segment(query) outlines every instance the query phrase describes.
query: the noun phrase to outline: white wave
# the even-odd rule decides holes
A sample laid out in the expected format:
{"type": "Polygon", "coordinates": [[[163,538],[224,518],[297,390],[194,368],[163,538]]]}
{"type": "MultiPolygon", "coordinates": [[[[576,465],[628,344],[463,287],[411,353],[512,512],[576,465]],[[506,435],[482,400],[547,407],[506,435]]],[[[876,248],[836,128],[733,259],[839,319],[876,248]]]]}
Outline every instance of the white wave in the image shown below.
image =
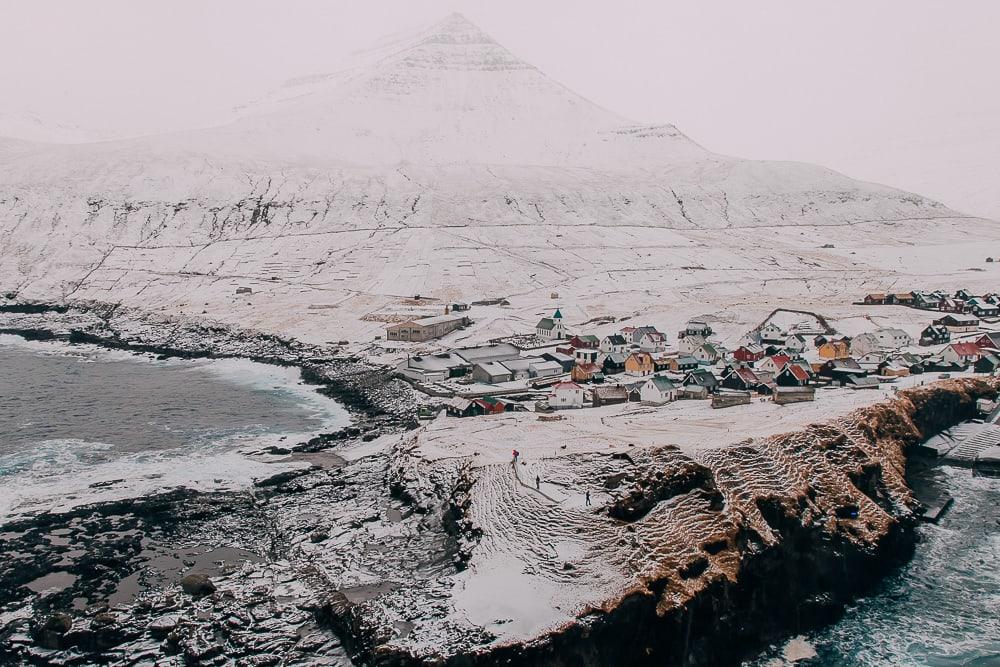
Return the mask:
{"type": "Polygon", "coordinates": [[[74,357],[82,362],[123,361],[179,367],[189,372],[208,372],[231,385],[287,394],[319,426],[306,432],[270,431],[266,425],[248,426],[235,432],[202,434],[187,445],[172,449],[131,453],[118,451],[114,445],[71,438],[40,441],[25,450],[0,456],[0,522],[20,515],[42,511],[59,511],[83,504],[133,497],[177,487],[185,487],[204,491],[245,488],[256,479],[308,464],[276,461],[277,457],[259,454],[261,450],[271,445],[293,443],[350,424],[350,415],[339,403],[316,392],[313,387],[301,383],[297,368],[272,366],[241,359],[211,360],[158,360],[151,356],[101,348],[93,345],[74,345],[50,341],[28,341],[16,336],[0,335],[0,345],[15,346],[38,354],[74,357]]]}
{"type": "Polygon", "coordinates": [[[118,455],[110,445],[73,439],[43,441],[30,452],[0,457],[0,522],[27,514],[64,511],[80,505],[129,498],[180,487],[203,491],[245,489],[256,479],[264,478],[285,470],[305,467],[305,462],[276,462],[273,457],[250,458],[238,451],[193,451],[189,448],[118,455]],[[9,474],[2,473],[15,466],[21,466],[9,474]]]}

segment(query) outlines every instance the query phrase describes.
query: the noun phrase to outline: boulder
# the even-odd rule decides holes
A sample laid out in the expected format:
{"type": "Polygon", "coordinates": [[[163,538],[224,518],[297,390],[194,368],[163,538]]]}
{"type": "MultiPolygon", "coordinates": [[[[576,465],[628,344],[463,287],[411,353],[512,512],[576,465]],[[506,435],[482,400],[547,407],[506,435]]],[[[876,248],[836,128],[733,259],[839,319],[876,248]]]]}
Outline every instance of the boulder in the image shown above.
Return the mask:
{"type": "Polygon", "coordinates": [[[179,625],[180,618],[177,614],[168,614],[154,619],[147,625],[150,634],[157,638],[161,639],[165,637],[179,625]]]}
{"type": "Polygon", "coordinates": [[[52,649],[58,649],[63,648],[64,638],[72,629],[73,623],[72,617],[67,614],[59,612],[49,616],[42,625],[36,628],[35,635],[36,642],[42,647],[52,649]]]}
{"type": "Polygon", "coordinates": [[[180,583],[184,592],[195,597],[199,597],[212,594],[216,591],[216,587],[209,577],[203,574],[191,573],[182,578],[180,583]]]}

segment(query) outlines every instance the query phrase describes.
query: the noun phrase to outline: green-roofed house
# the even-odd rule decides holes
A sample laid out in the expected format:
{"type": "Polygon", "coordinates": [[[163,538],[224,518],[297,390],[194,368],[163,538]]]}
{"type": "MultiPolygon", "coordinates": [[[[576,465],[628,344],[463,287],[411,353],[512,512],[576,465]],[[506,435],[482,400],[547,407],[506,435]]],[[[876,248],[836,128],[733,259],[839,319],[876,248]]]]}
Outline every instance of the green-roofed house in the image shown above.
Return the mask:
{"type": "Polygon", "coordinates": [[[652,376],[642,386],[640,390],[640,399],[643,404],[654,405],[660,405],[677,400],[677,395],[678,391],[676,385],[668,378],[664,376],[652,376]]]}
{"type": "Polygon", "coordinates": [[[565,328],[563,324],[561,312],[557,309],[552,317],[542,318],[536,326],[536,335],[543,340],[559,340],[565,338],[565,328]]]}

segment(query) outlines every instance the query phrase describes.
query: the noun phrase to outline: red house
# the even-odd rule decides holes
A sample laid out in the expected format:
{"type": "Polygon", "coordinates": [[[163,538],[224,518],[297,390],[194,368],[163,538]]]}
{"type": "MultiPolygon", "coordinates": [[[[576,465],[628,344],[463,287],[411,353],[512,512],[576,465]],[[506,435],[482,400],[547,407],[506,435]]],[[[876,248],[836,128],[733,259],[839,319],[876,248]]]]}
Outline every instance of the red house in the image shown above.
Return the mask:
{"type": "Polygon", "coordinates": [[[741,346],[733,352],[733,357],[738,361],[751,363],[759,360],[765,356],[765,351],[761,348],[757,346],[741,346]]]}
{"type": "Polygon", "coordinates": [[[974,341],[974,344],[981,349],[1000,349],[1000,332],[990,332],[983,335],[974,341]]]}
{"type": "Polygon", "coordinates": [[[600,341],[596,336],[590,335],[583,336],[575,335],[570,339],[569,343],[571,347],[579,349],[596,349],[600,346],[600,341]]]}
{"type": "Polygon", "coordinates": [[[474,410],[476,414],[488,415],[505,413],[506,406],[504,403],[495,398],[486,396],[481,398],[473,399],[474,410]]]}

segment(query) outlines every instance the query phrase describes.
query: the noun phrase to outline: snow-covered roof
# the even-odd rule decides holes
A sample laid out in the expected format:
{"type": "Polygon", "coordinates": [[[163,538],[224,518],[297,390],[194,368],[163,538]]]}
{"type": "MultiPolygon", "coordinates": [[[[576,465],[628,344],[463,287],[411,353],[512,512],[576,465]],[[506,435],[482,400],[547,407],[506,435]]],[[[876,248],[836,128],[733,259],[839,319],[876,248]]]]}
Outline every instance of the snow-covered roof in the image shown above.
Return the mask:
{"type": "Polygon", "coordinates": [[[467,316],[461,315],[450,315],[440,315],[417,319],[402,323],[399,324],[403,325],[414,326],[430,326],[443,323],[449,323],[463,321],[467,319],[467,316]]]}
{"type": "Polygon", "coordinates": [[[497,343],[499,344],[456,349],[451,352],[456,355],[464,359],[469,363],[474,364],[484,360],[498,360],[514,358],[520,355],[518,348],[509,343],[497,343]]]}
{"type": "Polygon", "coordinates": [[[950,320],[959,323],[975,324],[979,322],[979,318],[971,314],[959,313],[950,313],[941,317],[938,321],[946,321],[950,320]]]}
{"type": "Polygon", "coordinates": [[[512,359],[506,360],[502,362],[498,362],[507,368],[512,371],[528,370],[533,365],[534,359],[530,358],[516,358],[512,359]]]}
{"type": "Polygon", "coordinates": [[[489,361],[478,364],[476,366],[492,376],[507,375],[511,374],[511,369],[510,369],[502,363],[498,361],[489,361]]]}
{"type": "Polygon", "coordinates": [[[465,365],[465,360],[453,354],[447,353],[429,355],[411,356],[399,364],[399,368],[408,368],[429,371],[445,371],[455,367],[465,365]]]}

